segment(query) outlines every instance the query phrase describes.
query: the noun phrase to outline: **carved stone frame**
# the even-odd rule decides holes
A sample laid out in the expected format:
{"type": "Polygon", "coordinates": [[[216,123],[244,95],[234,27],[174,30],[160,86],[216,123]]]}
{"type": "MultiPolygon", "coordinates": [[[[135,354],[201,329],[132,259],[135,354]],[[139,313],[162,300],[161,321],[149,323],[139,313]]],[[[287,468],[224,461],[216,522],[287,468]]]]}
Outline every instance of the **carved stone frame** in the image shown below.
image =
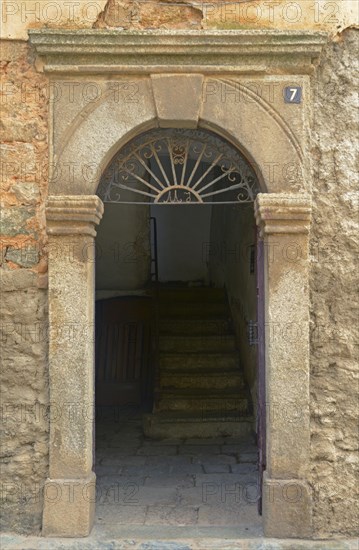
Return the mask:
{"type": "Polygon", "coordinates": [[[243,152],[256,169],[263,192],[256,199],[255,214],[265,246],[265,310],[267,437],[267,468],[264,476],[263,509],[265,535],[279,537],[307,537],[311,535],[311,491],[308,483],[310,434],[309,417],[309,336],[308,253],[311,185],[309,173],[307,147],[309,137],[308,122],[309,78],[326,36],[309,32],[237,31],[217,32],[177,31],[173,32],[63,31],[38,30],[30,32],[30,40],[39,55],[39,69],[45,71],[53,83],[63,85],[76,81],[79,86],[95,80],[105,91],[98,101],[86,104],[78,98],[69,110],[63,99],[53,101],[50,114],[51,142],[49,154],[52,167],[46,213],[49,242],[49,350],[50,400],[60,409],[70,402],[75,409],[70,421],[62,415],[50,422],[50,466],[45,488],[43,531],[44,536],[85,536],[91,531],[94,515],[95,475],[92,470],[93,451],[94,363],[94,267],[92,250],[96,226],[102,218],[103,206],[96,194],[99,176],[122,145],[144,130],[157,127],[206,128],[225,137],[243,152]],[[129,76],[136,85],[141,99],[135,106],[111,100],[108,83],[117,78],[124,83],[129,76]],[[282,88],[293,83],[302,87],[302,104],[285,105],[282,88]],[[262,86],[278,83],[271,101],[253,91],[248,79],[262,86]],[[83,168],[89,165],[96,168],[94,178],[85,178],[83,168]],[[295,327],[295,337],[282,337],[287,327],[295,327]],[[74,327],[70,340],[63,331],[64,326],[74,327]],[[223,102],[223,89],[231,99],[223,102]],[[235,99],[239,93],[243,99],[239,106],[235,99]],[[63,171],[64,166],[72,166],[72,171],[63,171]],[[259,123],[261,132],[254,132],[259,123]]]}

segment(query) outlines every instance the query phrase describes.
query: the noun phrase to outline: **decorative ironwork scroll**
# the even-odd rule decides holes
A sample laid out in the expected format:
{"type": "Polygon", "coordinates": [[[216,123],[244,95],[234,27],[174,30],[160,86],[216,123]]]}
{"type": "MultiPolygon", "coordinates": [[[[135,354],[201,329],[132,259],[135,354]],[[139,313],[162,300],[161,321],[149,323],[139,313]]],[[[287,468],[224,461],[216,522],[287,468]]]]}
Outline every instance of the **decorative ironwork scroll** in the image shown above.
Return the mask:
{"type": "Polygon", "coordinates": [[[116,202],[130,204],[200,204],[206,203],[215,204],[252,202],[260,190],[255,172],[243,156],[228,142],[208,131],[180,129],[156,129],[147,132],[134,139],[120,150],[102,176],[97,193],[104,202],[116,202]]]}

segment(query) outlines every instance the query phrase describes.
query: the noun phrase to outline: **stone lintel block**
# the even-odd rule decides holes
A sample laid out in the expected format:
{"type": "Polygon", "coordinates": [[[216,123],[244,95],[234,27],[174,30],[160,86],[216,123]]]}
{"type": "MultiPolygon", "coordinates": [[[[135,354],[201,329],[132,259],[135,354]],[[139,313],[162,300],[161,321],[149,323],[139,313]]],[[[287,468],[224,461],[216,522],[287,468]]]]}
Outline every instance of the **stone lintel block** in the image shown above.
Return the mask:
{"type": "Polygon", "coordinates": [[[287,234],[309,233],[311,214],[311,197],[306,194],[262,193],[257,195],[255,203],[255,215],[257,224],[261,229],[261,234],[278,234],[282,233],[287,234]]]}
{"type": "Polygon", "coordinates": [[[269,478],[267,472],[264,472],[263,487],[263,511],[264,533],[266,537],[283,538],[306,538],[311,537],[312,533],[311,515],[312,502],[310,488],[307,482],[302,479],[274,479],[269,478]]]}
{"type": "Polygon", "coordinates": [[[151,30],[93,29],[82,30],[76,29],[54,29],[42,28],[29,30],[30,42],[44,63],[43,70],[47,72],[56,73],[118,74],[149,74],[169,72],[184,73],[222,73],[226,72],[252,74],[311,74],[314,70],[314,65],[328,39],[326,33],[315,31],[282,31],[265,29],[231,30],[213,30],[155,29],[151,30]]]}
{"type": "Polygon", "coordinates": [[[96,195],[65,195],[61,196],[49,196],[46,207],[47,231],[49,235],[72,235],[76,234],[85,235],[96,236],[95,226],[99,224],[103,214],[104,206],[100,198],[96,195]]]}
{"type": "Polygon", "coordinates": [[[87,537],[91,531],[94,521],[96,494],[96,477],[93,471],[88,477],[80,479],[47,479],[44,488],[44,501],[43,524],[42,535],[49,537],[87,537]]]}
{"type": "Polygon", "coordinates": [[[162,75],[152,75],[151,78],[154,97],[158,116],[159,126],[163,128],[179,127],[184,128],[197,128],[200,111],[202,96],[203,75],[195,74],[175,75],[177,74],[166,74],[162,75]]]}

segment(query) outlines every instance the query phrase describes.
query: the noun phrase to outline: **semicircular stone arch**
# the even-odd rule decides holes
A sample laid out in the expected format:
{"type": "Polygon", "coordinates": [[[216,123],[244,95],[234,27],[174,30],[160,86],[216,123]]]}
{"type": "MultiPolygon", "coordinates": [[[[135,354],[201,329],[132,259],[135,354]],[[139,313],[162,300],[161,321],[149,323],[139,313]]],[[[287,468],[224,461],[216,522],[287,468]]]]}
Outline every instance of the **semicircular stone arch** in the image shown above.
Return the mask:
{"type": "MultiPolygon", "coordinates": [[[[131,102],[115,102],[109,93],[91,109],[83,107],[63,135],[55,136],[53,155],[55,167],[50,178],[49,191],[51,195],[91,195],[95,194],[102,175],[118,151],[135,136],[154,128],[199,128],[210,131],[227,140],[244,155],[255,170],[262,192],[293,192],[308,191],[306,180],[304,176],[301,147],[290,127],[273,107],[241,85],[242,95],[248,99],[239,104],[232,100],[223,101],[217,93],[208,94],[205,87],[212,83],[216,88],[224,83],[219,79],[204,78],[200,75],[158,75],[137,81],[137,94],[131,102]],[[190,106],[190,113],[186,112],[186,105],[190,106]]],[[[225,84],[235,88],[240,85],[234,80],[225,84]]]]}

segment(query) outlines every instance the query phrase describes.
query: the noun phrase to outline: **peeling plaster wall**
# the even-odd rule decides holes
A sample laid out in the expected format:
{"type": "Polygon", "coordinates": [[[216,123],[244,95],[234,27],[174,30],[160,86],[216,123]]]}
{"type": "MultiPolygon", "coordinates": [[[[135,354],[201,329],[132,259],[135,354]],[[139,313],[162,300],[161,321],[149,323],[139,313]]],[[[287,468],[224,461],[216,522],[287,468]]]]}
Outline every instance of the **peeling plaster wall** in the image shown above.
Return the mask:
{"type": "MultiPolygon", "coordinates": [[[[59,27],[127,26],[111,22],[110,3],[99,0],[99,8],[92,13],[69,16],[62,10],[60,18],[52,23],[42,13],[36,23],[33,16],[23,17],[25,9],[34,8],[34,2],[27,1],[15,3],[14,13],[10,13],[10,3],[4,0],[2,37],[8,38],[1,43],[2,95],[1,207],[2,353],[2,406],[1,463],[3,507],[2,517],[3,527],[10,530],[37,533],[41,530],[42,487],[48,472],[48,422],[47,319],[47,272],[44,206],[47,192],[48,108],[46,77],[35,71],[33,54],[26,44],[27,28],[45,25],[59,27]]],[[[356,512],[355,501],[357,446],[356,354],[353,342],[357,325],[355,302],[358,242],[354,223],[358,212],[357,183],[355,166],[356,120],[355,110],[357,99],[354,81],[358,34],[355,30],[347,30],[327,45],[317,72],[313,77],[312,120],[312,144],[314,219],[312,227],[311,288],[312,333],[311,338],[312,452],[311,477],[314,494],[314,527],[316,536],[354,535],[356,531],[356,512]]],[[[146,3],[139,22],[131,21],[129,28],[180,27],[192,28],[211,26],[218,28],[306,28],[330,31],[334,35],[337,30],[356,23],[358,7],[356,0],[337,3],[338,12],[331,16],[324,2],[316,2],[314,11],[303,7],[309,3],[297,0],[305,15],[294,22],[295,15],[273,16],[270,24],[264,15],[252,23],[224,12],[231,7],[218,4],[175,6],[168,3],[146,3]]],[[[232,6],[233,10],[245,10],[247,3],[232,6]]],[[[278,2],[278,11],[284,2],[278,2]]]]}

